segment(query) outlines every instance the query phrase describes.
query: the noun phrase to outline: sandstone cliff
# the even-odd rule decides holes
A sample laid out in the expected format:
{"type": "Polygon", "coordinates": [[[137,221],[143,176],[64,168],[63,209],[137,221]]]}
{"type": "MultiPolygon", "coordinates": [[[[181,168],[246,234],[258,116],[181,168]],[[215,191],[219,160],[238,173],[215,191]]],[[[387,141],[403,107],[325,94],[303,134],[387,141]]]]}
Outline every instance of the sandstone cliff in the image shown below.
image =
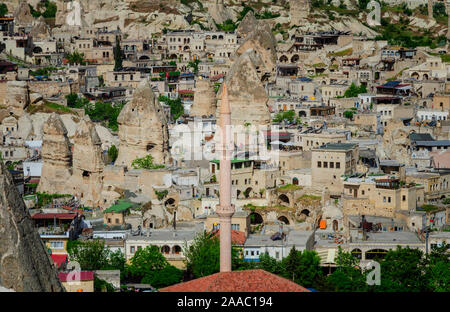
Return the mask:
{"type": "Polygon", "coordinates": [[[0,165],[0,286],[20,292],[24,291],[49,292],[58,292],[65,291],[59,279],[55,268],[37,231],[20,195],[13,183],[11,175],[7,171],[2,162],[0,165]]]}

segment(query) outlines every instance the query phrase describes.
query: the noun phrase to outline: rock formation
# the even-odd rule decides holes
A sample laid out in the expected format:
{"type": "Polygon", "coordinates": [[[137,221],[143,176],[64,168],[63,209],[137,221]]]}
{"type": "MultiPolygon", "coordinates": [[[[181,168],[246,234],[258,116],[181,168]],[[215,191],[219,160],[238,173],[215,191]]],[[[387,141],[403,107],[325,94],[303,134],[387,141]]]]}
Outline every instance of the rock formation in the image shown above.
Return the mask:
{"type": "Polygon", "coordinates": [[[226,20],[231,19],[233,19],[233,15],[229,9],[225,7],[224,2],[223,0],[216,0],[216,2],[208,7],[208,12],[217,24],[223,24],[226,20]]]}
{"type": "Polygon", "coordinates": [[[44,39],[49,37],[50,35],[50,29],[48,25],[47,25],[43,16],[40,16],[37,20],[33,21],[32,29],[31,34],[33,38],[37,38],[44,39]]]}
{"type": "Polygon", "coordinates": [[[103,179],[103,174],[104,164],[102,157],[101,141],[95,129],[95,125],[91,121],[89,117],[85,116],[80,122],[74,136],[73,161],[73,173],[69,185],[71,189],[71,194],[74,194],[80,200],[83,205],[90,207],[96,207],[100,204],[103,179]]]}
{"type": "Polygon", "coordinates": [[[271,75],[275,73],[277,56],[276,51],[276,41],[269,24],[265,23],[263,24],[258,24],[255,30],[246,37],[246,39],[237,50],[236,53],[237,56],[241,55],[247,51],[247,50],[252,49],[258,53],[264,65],[258,69],[260,72],[259,74],[261,78],[265,75],[271,75]]]}
{"type": "MultiPolygon", "coordinates": [[[[255,50],[249,49],[240,56],[233,64],[225,80],[226,82],[231,112],[232,125],[242,125],[249,123],[252,125],[266,125],[270,123],[270,114],[267,103],[269,99],[260,78],[260,71],[264,66],[263,62],[255,50]]],[[[216,114],[219,119],[220,105],[219,100],[216,114]]],[[[221,98],[222,88],[218,93],[218,98],[221,98]]]]}
{"type": "Polygon", "coordinates": [[[257,28],[258,22],[253,12],[253,11],[250,10],[245,16],[241,22],[236,30],[237,35],[241,37],[241,38],[245,38],[257,28]]]}
{"type": "Polygon", "coordinates": [[[43,126],[43,141],[41,155],[42,153],[43,164],[41,178],[37,191],[42,192],[65,194],[68,188],[67,184],[71,176],[71,168],[72,156],[70,148],[70,144],[67,135],[67,131],[59,115],[53,112],[43,126]]]}
{"type": "Polygon", "coordinates": [[[190,116],[196,116],[200,117],[205,116],[215,115],[216,111],[216,96],[213,85],[211,83],[208,79],[200,79],[196,81],[196,85],[194,98],[194,102],[191,108],[190,112],[190,116]]]}
{"type": "Polygon", "coordinates": [[[2,163],[0,163],[0,286],[19,292],[60,292],[64,290],[59,279],[55,268],[38,233],[22,199],[12,180],[11,176],[2,163]]]}
{"type": "Polygon", "coordinates": [[[118,117],[120,146],[118,158],[115,163],[117,165],[125,165],[129,167],[134,159],[144,157],[149,154],[153,156],[155,164],[166,164],[170,162],[168,148],[168,132],[167,121],[162,107],[156,97],[148,80],[144,80],[139,85],[134,92],[132,100],[125,105],[118,117]]]}
{"type": "Polygon", "coordinates": [[[295,25],[299,26],[303,24],[304,20],[308,17],[310,10],[310,0],[291,0],[289,1],[290,9],[290,19],[291,25],[295,25]]]}
{"type": "Polygon", "coordinates": [[[4,104],[8,109],[18,116],[22,116],[24,113],[24,109],[28,106],[29,102],[29,93],[28,89],[27,82],[23,81],[8,81],[6,89],[7,89],[4,104]]]}
{"type": "Polygon", "coordinates": [[[27,1],[21,1],[16,9],[14,13],[14,21],[15,25],[20,26],[27,26],[32,24],[34,20],[34,18],[32,15],[27,1]]]}
{"type": "Polygon", "coordinates": [[[411,129],[404,126],[403,122],[399,120],[391,120],[384,129],[384,133],[383,137],[382,148],[377,149],[377,153],[380,159],[401,159],[404,163],[409,165],[411,161],[409,153],[409,136],[411,129]]]}

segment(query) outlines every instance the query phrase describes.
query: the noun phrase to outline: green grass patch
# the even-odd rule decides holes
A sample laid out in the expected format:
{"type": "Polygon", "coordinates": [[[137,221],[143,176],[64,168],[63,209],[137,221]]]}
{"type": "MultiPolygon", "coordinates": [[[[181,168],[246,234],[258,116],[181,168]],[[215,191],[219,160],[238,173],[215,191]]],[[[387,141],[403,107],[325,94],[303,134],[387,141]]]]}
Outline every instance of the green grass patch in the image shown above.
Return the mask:
{"type": "Polygon", "coordinates": [[[277,191],[291,191],[298,190],[302,189],[302,187],[297,185],[291,184],[286,184],[286,185],[278,187],[276,190],[277,191]]]}

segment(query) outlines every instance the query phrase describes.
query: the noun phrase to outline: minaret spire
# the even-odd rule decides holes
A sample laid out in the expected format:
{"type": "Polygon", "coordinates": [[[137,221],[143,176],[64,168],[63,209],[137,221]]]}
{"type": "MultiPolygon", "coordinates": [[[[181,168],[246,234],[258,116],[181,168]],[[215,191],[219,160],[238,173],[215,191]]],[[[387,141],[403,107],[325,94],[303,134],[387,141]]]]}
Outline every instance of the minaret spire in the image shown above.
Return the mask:
{"type": "Polygon", "coordinates": [[[222,93],[219,123],[221,132],[221,148],[219,176],[219,204],[217,207],[216,211],[219,217],[220,227],[220,272],[231,272],[231,250],[232,246],[231,237],[231,218],[235,211],[234,207],[231,203],[231,151],[230,147],[231,125],[231,113],[226,85],[224,81],[222,93]]]}

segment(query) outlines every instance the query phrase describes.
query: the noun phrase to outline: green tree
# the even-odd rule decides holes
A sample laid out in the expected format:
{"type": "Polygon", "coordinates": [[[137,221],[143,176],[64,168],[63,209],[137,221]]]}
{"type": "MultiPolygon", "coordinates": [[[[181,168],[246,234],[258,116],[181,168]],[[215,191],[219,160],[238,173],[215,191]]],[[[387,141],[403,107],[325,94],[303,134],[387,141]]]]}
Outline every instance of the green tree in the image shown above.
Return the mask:
{"type": "Polygon", "coordinates": [[[238,25],[231,20],[232,19],[228,19],[222,24],[216,24],[217,28],[225,32],[232,33],[235,31],[238,26],[238,25]]]}
{"type": "Polygon", "coordinates": [[[125,103],[115,103],[115,104],[104,102],[97,102],[93,105],[89,105],[89,101],[83,99],[83,104],[86,114],[94,121],[103,121],[107,123],[107,125],[111,130],[116,131],[118,130],[118,124],[117,119],[125,103]]]}
{"type": "MultiPolygon", "coordinates": [[[[192,245],[189,246],[185,245],[185,260],[186,270],[191,273],[197,278],[213,274],[219,272],[220,266],[220,244],[218,238],[211,235],[205,231],[196,236],[192,245]]],[[[240,257],[237,249],[233,248],[232,251],[232,269],[235,270],[242,268],[243,262],[240,257]]]]}
{"type": "Polygon", "coordinates": [[[3,17],[8,14],[8,9],[5,3],[0,3],[0,17],[3,17]]]}
{"type": "Polygon", "coordinates": [[[297,283],[305,287],[311,287],[315,286],[317,281],[321,278],[322,272],[320,266],[320,259],[315,251],[311,251],[305,250],[302,252],[296,250],[294,246],[290,252],[288,256],[282,260],[285,272],[285,277],[292,280],[297,283]]]}
{"type": "Polygon", "coordinates": [[[92,240],[73,245],[70,250],[69,255],[69,259],[76,261],[79,263],[82,270],[100,270],[108,266],[109,262],[110,250],[105,246],[104,241],[97,239],[92,240]]]}
{"type": "Polygon", "coordinates": [[[295,117],[295,111],[291,110],[290,111],[280,112],[276,114],[274,119],[272,120],[275,122],[283,122],[281,121],[286,120],[290,123],[293,122],[293,121],[295,117]]]}
{"type": "Polygon", "coordinates": [[[200,62],[199,58],[198,60],[197,58],[196,60],[188,62],[187,66],[193,69],[193,71],[196,75],[198,72],[198,66],[200,62]]]}
{"type": "Polygon", "coordinates": [[[142,158],[138,158],[132,161],[132,164],[131,164],[134,169],[155,169],[164,168],[164,165],[155,165],[153,162],[153,156],[149,154],[149,155],[146,156],[142,158]]]}
{"type": "Polygon", "coordinates": [[[56,3],[46,0],[45,3],[45,10],[42,14],[43,17],[46,18],[54,18],[56,17],[57,7],[56,3]]]}
{"type": "Polygon", "coordinates": [[[120,45],[120,41],[119,37],[116,37],[116,46],[114,49],[114,58],[115,62],[114,71],[118,71],[122,69],[122,51],[120,45]]]}
{"type": "Polygon", "coordinates": [[[112,145],[108,150],[108,155],[111,160],[111,162],[113,162],[114,163],[118,156],[118,150],[116,146],[114,145],[112,145]]]}
{"type": "Polygon", "coordinates": [[[180,116],[184,114],[184,107],[182,103],[181,98],[176,98],[175,100],[171,99],[166,96],[159,95],[158,99],[159,101],[164,103],[170,107],[170,113],[173,119],[173,120],[177,120],[180,116]]]}
{"type": "Polygon", "coordinates": [[[344,252],[339,245],[338,252],[335,258],[335,261],[337,265],[337,270],[327,277],[327,285],[330,289],[334,291],[345,292],[356,292],[367,291],[367,286],[365,274],[362,273],[361,270],[356,267],[359,261],[349,252],[344,252]]]}
{"type": "Polygon", "coordinates": [[[367,8],[367,4],[371,1],[369,0],[358,0],[358,8],[362,10],[364,10],[367,8]]]}
{"type": "Polygon", "coordinates": [[[260,260],[258,266],[259,268],[269,272],[275,274],[283,276],[286,276],[285,270],[285,266],[283,265],[282,261],[279,261],[266,253],[264,253],[260,255],[260,260]]]}
{"type": "Polygon", "coordinates": [[[142,249],[138,249],[134,255],[130,260],[130,264],[128,268],[129,271],[132,275],[144,277],[148,274],[152,274],[153,271],[157,270],[161,270],[170,264],[162,254],[157,246],[152,245],[142,249]]]}
{"type": "Polygon", "coordinates": [[[78,64],[85,65],[84,56],[85,58],[84,53],[79,53],[76,49],[74,52],[67,55],[66,57],[68,61],[68,63],[72,65],[74,64],[78,64]]]}
{"type": "Polygon", "coordinates": [[[400,292],[421,291],[425,291],[427,282],[423,277],[424,267],[424,263],[423,252],[418,249],[413,249],[408,246],[405,248],[398,246],[396,250],[389,250],[385,257],[380,263],[381,273],[381,285],[374,288],[378,291],[400,292]]]}
{"type": "Polygon", "coordinates": [[[360,85],[359,87],[352,83],[350,87],[345,91],[344,96],[345,97],[347,98],[352,97],[356,97],[361,93],[366,93],[367,91],[367,89],[365,85],[360,85]]]}
{"type": "Polygon", "coordinates": [[[344,114],[343,114],[345,118],[352,119],[353,119],[354,112],[352,111],[344,111],[344,114]]]}
{"type": "Polygon", "coordinates": [[[141,281],[140,283],[149,284],[156,288],[160,288],[176,284],[182,281],[183,275],[183,271],[179,269],[172,265],[166,265],[163,269],[157,270],[152,271],[151,273],[147,273],[141,281]]]}

